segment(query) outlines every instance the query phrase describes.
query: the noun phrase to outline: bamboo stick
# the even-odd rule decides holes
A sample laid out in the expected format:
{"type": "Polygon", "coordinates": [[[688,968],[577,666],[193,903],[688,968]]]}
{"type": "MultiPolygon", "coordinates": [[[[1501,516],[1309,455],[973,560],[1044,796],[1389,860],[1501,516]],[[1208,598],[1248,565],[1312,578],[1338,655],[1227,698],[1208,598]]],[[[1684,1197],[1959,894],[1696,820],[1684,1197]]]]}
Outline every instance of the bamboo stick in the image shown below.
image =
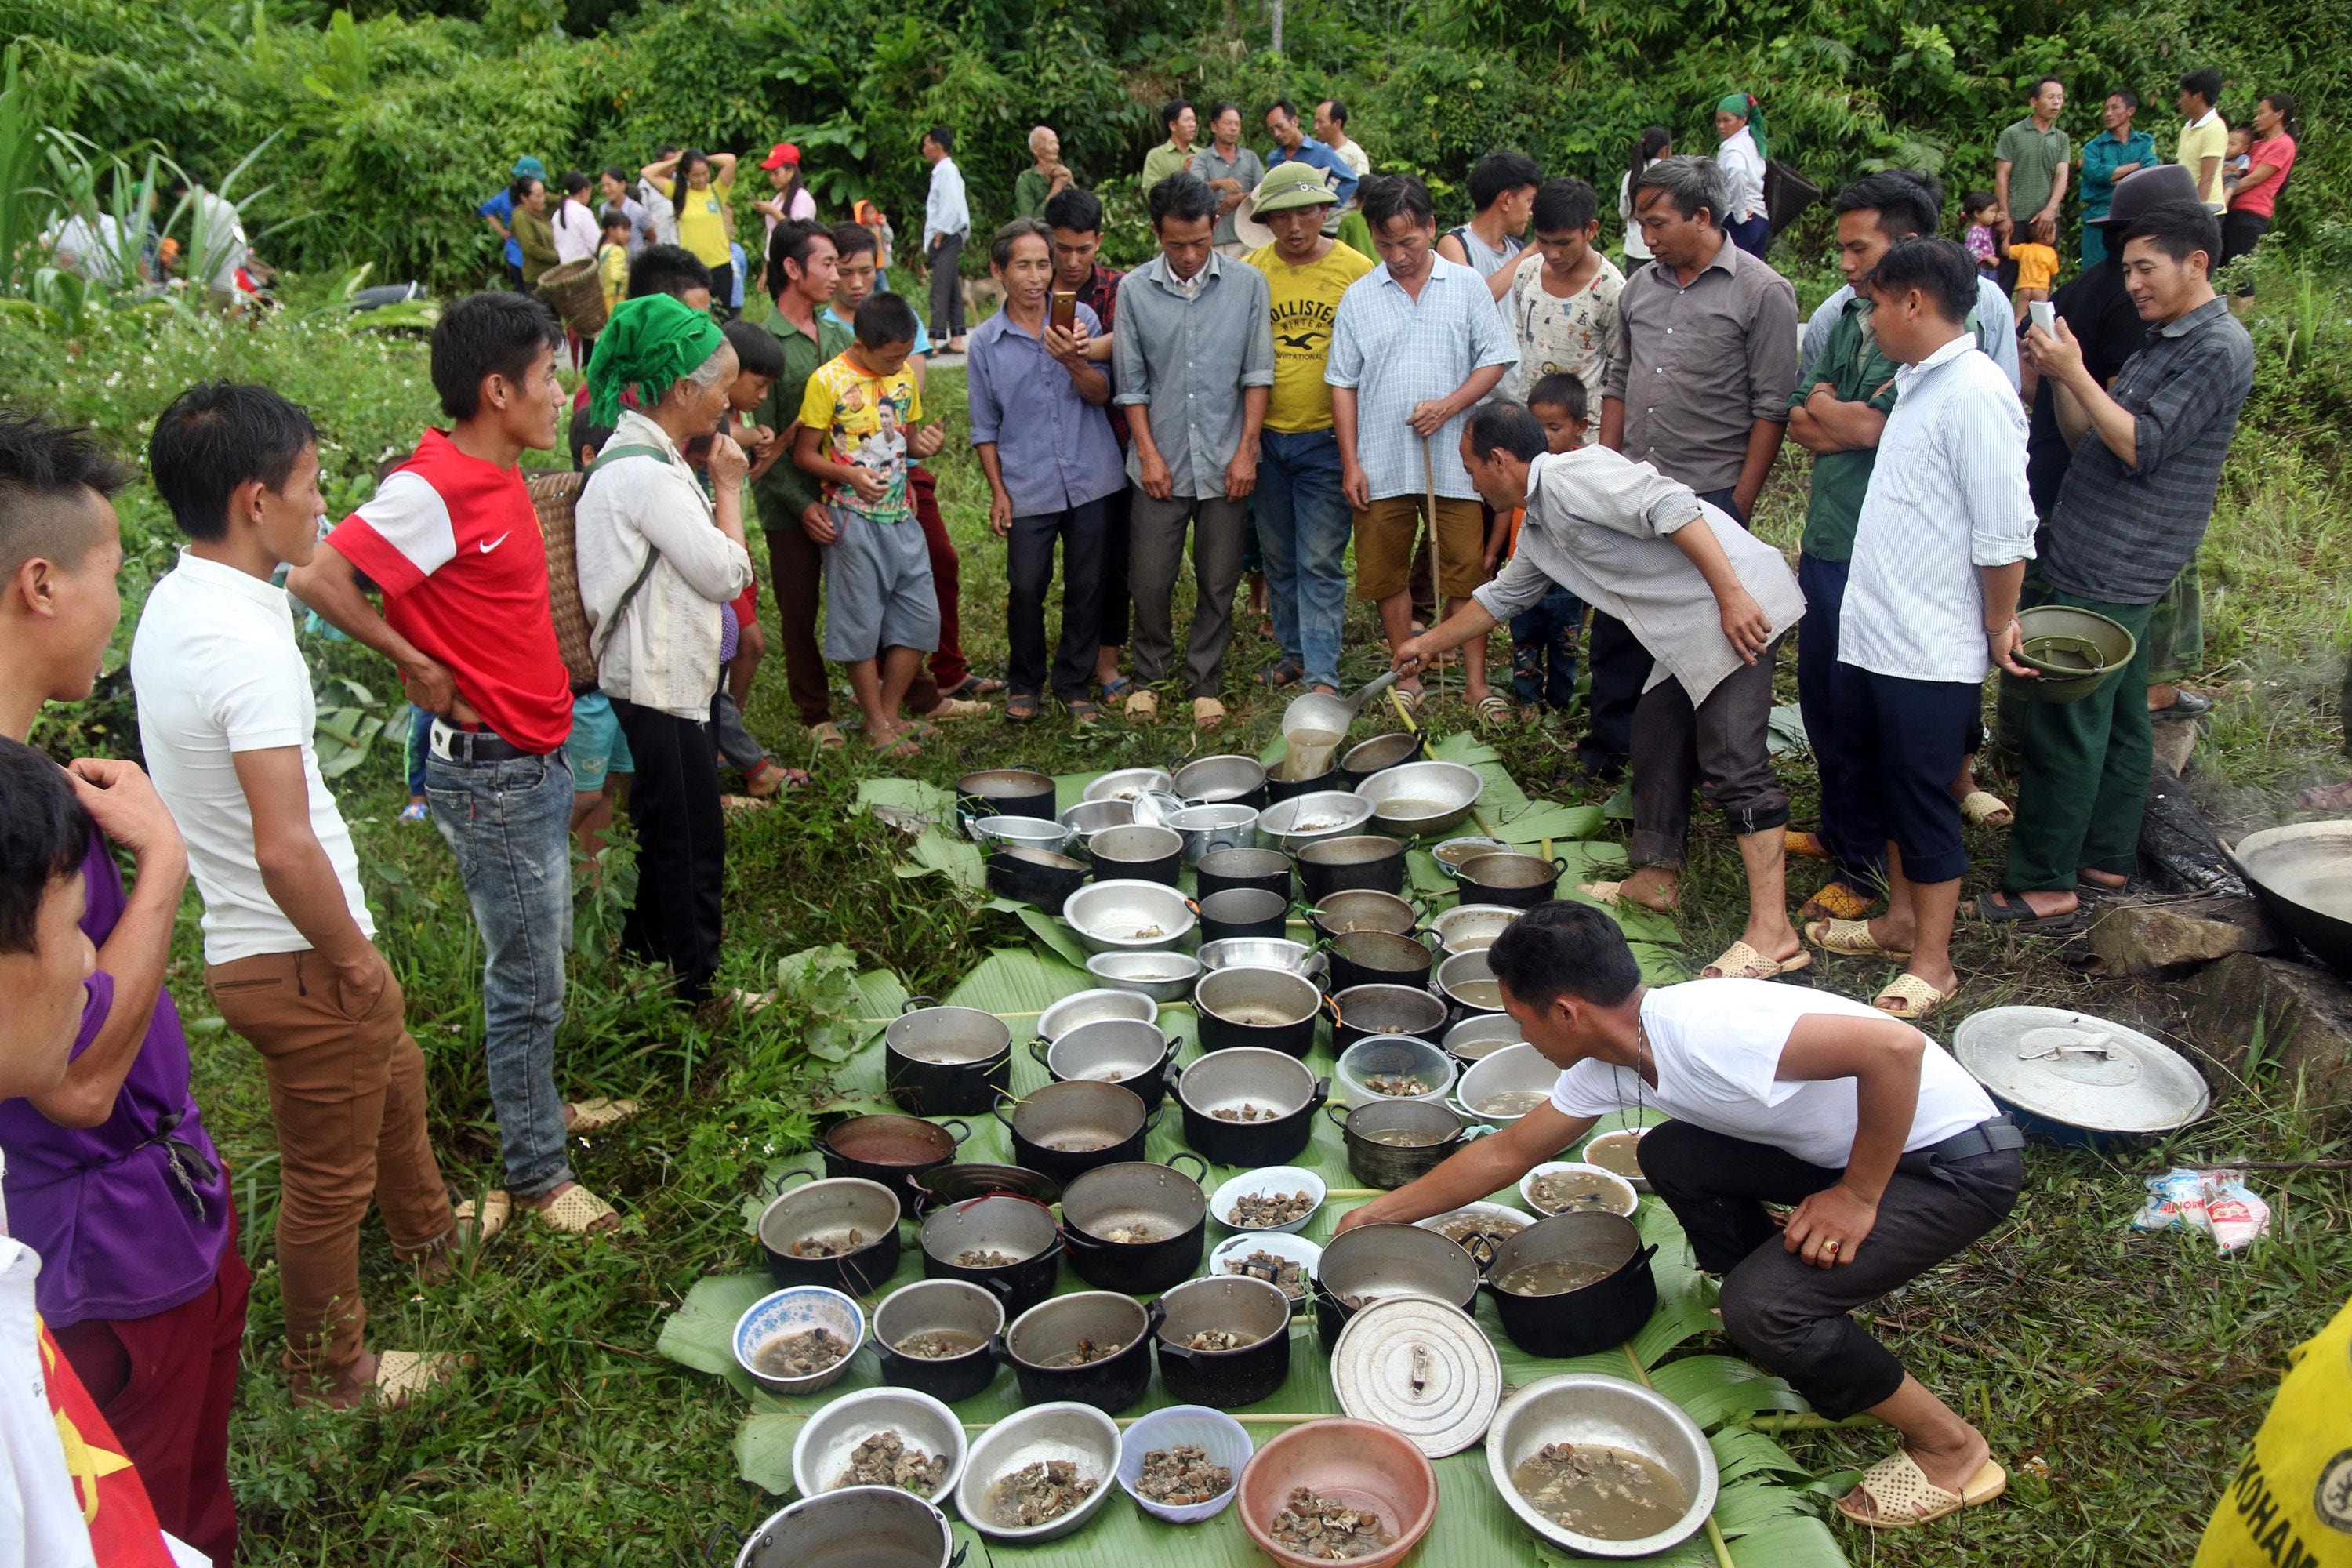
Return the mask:
{"type": "MultiPolygon", "coordinates": [[[[1737,1568],[1728,1545],[1711,1512],[1705,1522],[1705,1528],[1719,1568],[1737,1568]]],[[[1654,1390],[1646,1370],[1628,1342],[1620,1345],[1636,1378],[1645,1389],[1654,1390]]]]}
{"type": "MultiPolygon", "coordinates": [[[[1387,693],[1401,721],[1408,731],[1419,740],[1423,754],[1435,761],[1425,732],[1417,722],[1395,689],[1391,686],[1387,693]]],[[[1474,805],[1468,813],[1483,836],[1492,838],[1498,837],[1480,810],[1474,805]]]]}

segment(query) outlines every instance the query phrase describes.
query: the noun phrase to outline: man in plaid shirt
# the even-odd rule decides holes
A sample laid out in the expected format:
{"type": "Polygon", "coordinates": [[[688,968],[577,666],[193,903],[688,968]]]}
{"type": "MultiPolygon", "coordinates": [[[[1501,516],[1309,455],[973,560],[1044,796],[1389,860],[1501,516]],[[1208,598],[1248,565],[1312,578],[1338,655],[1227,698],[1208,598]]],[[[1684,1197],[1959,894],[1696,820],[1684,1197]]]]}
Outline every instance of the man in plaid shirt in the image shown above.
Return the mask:
{"type": "MultiPolygon", "coordinates": [[[[1048,200],[1043,216],[1051,232],[1055,291],[1076,291],[1078,303],[1095,311],[1103,331],[1087,344],[1087,355],[1110,374],[1120,271],[1098,263],[1104,210],[1098,197],[1085,189],[1070,188],[1048,200]]],[[[1106,537],[1098,612],[1098,647],[1095,679],[1105,699],[1116,699],[1132,684],[1119,670],[1129,624],[1129,558],[1130,489],[1123,489],[1106,501],[1106,537]]],[[[1108,417],[1123,459],[1129,437],[1123,417],[1108,417]]]]}

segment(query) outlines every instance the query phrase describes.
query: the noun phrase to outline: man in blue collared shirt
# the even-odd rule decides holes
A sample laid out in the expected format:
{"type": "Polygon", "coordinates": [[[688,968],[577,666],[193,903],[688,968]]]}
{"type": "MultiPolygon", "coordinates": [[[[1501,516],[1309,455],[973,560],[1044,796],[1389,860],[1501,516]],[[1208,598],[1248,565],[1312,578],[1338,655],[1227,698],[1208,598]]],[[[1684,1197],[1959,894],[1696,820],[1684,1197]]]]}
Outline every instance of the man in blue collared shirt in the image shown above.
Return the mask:
{"type": "Polygon", "coordinates": [[[1009,721],[1034,720],[1047,676],[1043,614],[1058,538],[1064,552],[1063,624],[1051,673],[1053,691],[1081,726],[1100,716],[1087,692],[1096,658],[1108,500],[1127,484],[1115,440],[1103,412],[1111,392],[1104,370],[1087,357],[1086,343],[1102,329],[1092,310],[1076,303],[1073,328],[1049,325],[1048,293],[1055,279],[1051,231],[1037,219],[1022,216],[1000,228],[991,246],[991,270],[1004,290],[1003,308],[971,332],[968,361],[971,441],[991,488],[990,528],[1008,543],[1009,721]]]}
{"type": "Polygon", "coordinates": [[[1352,164],[1325,143],[1305,133],[1296,104],[1286,99],[1279,99],[1270,106],[1264,120],[1276,145],[1264,161],[1268,169],[1295,159],[1332,173],[1338,201],[1326,223],[1325,233],[1336,233],[1340,216],[1356,197],[1359,178],[1352,164]]]}
{"type": "MultiPolygon", "coordinates": [[[[1376,602],[1391,651],[1412,636],[1410,577],[1416,532],[1432,490],[1435,498],[1430,527],[1440,593],[1455,611],[1484,581],[1483,522],[1477,495],[1457,450],[1466,416],[1519,361],[1517,342],[1496,310],[1491,292],[1475,268],[1436,256],[1434,209],[1425,187],[1411,175],[1366,181],[1361,209],[1385,265],[1349,285],[1336,312],[1324,378],[1333,390],[1333,418],[1341,462],[1341,490],[1354,510],[1358,598],[1376,602]]],[[[1489,700],[1483,639],[1464,647],[1465,694],[1475,706],[1489,700]]],[[[1419,677],[1410,675],[1398,690],[1417,698],[1419,677]]]]}

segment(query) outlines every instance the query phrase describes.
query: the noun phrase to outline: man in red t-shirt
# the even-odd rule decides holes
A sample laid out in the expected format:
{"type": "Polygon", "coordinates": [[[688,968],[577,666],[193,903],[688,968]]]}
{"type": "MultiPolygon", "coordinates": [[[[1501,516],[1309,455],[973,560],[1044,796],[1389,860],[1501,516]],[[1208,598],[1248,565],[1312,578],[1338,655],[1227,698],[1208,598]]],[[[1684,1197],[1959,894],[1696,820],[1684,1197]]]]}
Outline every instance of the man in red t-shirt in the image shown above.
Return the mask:
{"type": "Polygon", "coordinates": [[[478,1223],[484,1237],[502,1221],[509,1194],[560,1230],[580,1235],[618,1225],[611,1207],[573,1181],[565,1152],[566,1124],[585,1109],[559,1101],[552,1077],[553,1039],[561,1022],[572,916],[569,840],[573,786],[562,749],[572,723],[572,693],[551,626],[546,552],[519,461],[522,450],[553,447],[563,398],[554,370],[563,331],[543,306],[519,294],[481,292],[452,304],[432,334],[431,375],[452,429],[426,431],[413,457],[382,481],[374,497],[332,531],[310,564],[290,574],[288,588],[337,627],[394,663],[411,702],[434,714],[425,791],[435,821],[455,853],[484,942],[487,1073],[500,1132],[507,1186],[486,1203],[478,1223]],[[362,574],[383,592],[382,614],[366,598],[362,574]]]}

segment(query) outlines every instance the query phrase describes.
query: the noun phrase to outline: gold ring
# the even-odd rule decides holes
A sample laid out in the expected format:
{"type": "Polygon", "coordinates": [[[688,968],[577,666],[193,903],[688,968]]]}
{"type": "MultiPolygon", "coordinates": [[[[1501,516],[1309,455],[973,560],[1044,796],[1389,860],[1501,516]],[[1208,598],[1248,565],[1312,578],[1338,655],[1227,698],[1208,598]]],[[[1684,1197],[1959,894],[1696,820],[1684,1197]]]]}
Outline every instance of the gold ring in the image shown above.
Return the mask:
{"type": "Polygon", "coordinates": [[[1840,1249],[1840,1242],[1834,1238],[1825,1243],[1823,1250],[1831,1254],[1834,1254],[1840,1249]]]}

